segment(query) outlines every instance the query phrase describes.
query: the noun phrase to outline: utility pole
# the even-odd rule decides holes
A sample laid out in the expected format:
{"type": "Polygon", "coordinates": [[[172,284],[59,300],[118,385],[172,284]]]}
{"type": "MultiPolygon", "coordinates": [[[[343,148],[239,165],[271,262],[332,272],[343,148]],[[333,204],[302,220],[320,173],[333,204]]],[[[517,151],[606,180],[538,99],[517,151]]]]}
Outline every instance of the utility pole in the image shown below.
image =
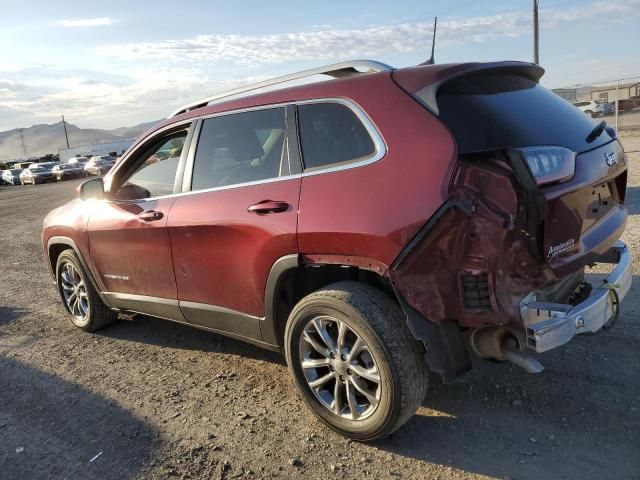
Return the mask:
{"type": "Polygon", "coordinates": [[[64,117],[64,115],[62,115],[62,120],[65,136],[67,148],[70,148],[68,136],[66,127],[66,123],[64,117]]]}
{"type": "Polygon", "coordinates": [[[538,4],[539,4],[538,0],[533,0],[533,57],[533,61],[535,64],[539,64],[539,31],[538,8],[538,4]]]}
{"type": "Polygon", "coordinates": [[[22,145],[23,153],[23,155],[26,159],[27,155],[27,150],[25,142],[22,128],[20,128],[19,131],[19,133],[22,145]]]}

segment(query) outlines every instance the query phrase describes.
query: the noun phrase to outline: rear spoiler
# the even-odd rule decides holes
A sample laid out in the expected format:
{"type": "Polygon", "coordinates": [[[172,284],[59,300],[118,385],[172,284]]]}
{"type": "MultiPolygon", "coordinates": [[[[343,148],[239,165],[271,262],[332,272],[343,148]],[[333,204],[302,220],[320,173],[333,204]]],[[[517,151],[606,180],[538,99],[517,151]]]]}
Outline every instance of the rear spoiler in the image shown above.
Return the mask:
{"type": "Polygon", "coordinates": [[[501,62],[445,64],[433,65],[426,65],[395,70],[392,73],[392,77],[399,86],[415,98],[419,97],[421,103],[435,115],[439,116],[439,110],[437,102],[437,92],[444,84],[467,75],[478,73],[498,73],[502,72],[527,78],[537,83],[545,72],[543,68],[536,64],[516,61],[503,61],[501,62]]]}

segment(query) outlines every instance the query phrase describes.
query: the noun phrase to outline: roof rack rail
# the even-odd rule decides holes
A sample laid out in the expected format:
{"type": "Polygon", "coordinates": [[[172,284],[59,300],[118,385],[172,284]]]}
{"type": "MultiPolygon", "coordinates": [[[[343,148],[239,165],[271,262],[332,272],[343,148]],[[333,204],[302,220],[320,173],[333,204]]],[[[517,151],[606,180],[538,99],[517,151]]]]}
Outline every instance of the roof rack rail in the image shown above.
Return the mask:
{"type": "Polygon", "coordinates": [[[358,74],[373,73],[392,70],[394,68],[381,62],[369,60],[352,60],[309,69],[294,73],[243,86],[208,97],[186,105],[178,109],[171,114],[169,118],[189,111],[198,108],[203,107],[214,101],[228,97],[291,81],[315,75],[327,75],[336,78],[342,78],[358,74]],[[366,70],[361,72],[357,69],[366,70]]]}

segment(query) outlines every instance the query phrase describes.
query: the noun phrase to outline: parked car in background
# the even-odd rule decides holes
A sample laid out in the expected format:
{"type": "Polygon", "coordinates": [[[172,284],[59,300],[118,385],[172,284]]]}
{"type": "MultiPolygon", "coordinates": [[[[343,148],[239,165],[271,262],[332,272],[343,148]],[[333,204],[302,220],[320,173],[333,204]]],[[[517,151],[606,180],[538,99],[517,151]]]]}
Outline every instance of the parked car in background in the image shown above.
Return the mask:
{"type": "Polygon", "coordinates": [[[16,185],[20,184],[20,174],[23,169],[7,169],[2,172],[2,178],[1,176],[2,183],[10,185],[16,185]]]}
{"type": "Polygon", "coordinates": [[[112,168],[115,163],[115,158],[108,156],[93,156],[89,161],[85,163],[84,168],[84,176],[94,175],[96,176],[100,176],[105,174],[112,168]]]}
{"type": "Polygon", "coordinates": [[[89,157],[73,157],[66,163],[71,164],[83,164],[87,163],[90,159],[89,157]]]}
{"type": "Polygon", "coordinates": [[[640,96],[633,96],[626,99],[622,99],[613,102],[614,108],[617,102],[618,108],[618,113],[624,113],[640,109],[640,96]]]}
{"type": "Polygon", "coordinates": [[[37,166],[31,167],[29,168],[25,168],[19,175],[21,184],[24,185],[28,183],[35,185],[41,183],[51,182],[56,180],[55,176],[50,169],[45,168],[37,166]]]}
{"type": "Polygon", "coordinates": [[[50,171],[54,166],[59,165],[59,162],[44,162],[40,163],[31,163],[28,168],[43,168],[50,171]]]}
{"type": "MultiPolygon", "coordinates": [[[[509,361],[533,374],[544,370],[536,355],[563,346],[576,336],[612,326],[632,283],[631,249],[619,240],[627,222],[625,199],[628,161],[614,130],[592,120],[538,82],[545,71],[538,65],[520,62],[464,63],[395,69],[379,62],[356,60],[314,69],[251,86],[217,95],[183,106],[140,138],[105,177],[88,180],[79,189],[79,198],[47,214],[43,227],[43,252],[68,318],[78,329],[93,331],[116,321],[119,312],[144,313],[233,337],[285,354],[290,374],[302,398],[319,419],[343,435],[365,442],[390,434],[410,418],[423,401],[431,375],[451,383],[473,368],[472,354],[493,361],[509,361]],[[332,80],[255,94],[256,89],[321,74],[332,76],[332,80]],[[585,277],[586,269],[597,264],[614,264],[606,279],[585,277]]],[[[517,374],[501,367],[501,385],[517,374]]],[[[607,398],[606,383],[597,398],[607,398]]],[[[298,412],[294,423],[307,422],[298,412]]]]}
{"type": "Polygon", "coordinates": [[[614,107],[611,103],[603,101],[598,101],[592,100],[590,101],[576,102],[572,104],[585,113],[589,115],[594,118],[603,116],[612,115],[614,112],[614,107]]]}
{"type": "Polygon", "coordinates": [[[56,177],[57,181],[68,180],[66,179],[77,178],[83,176],[84,170],[83,164],[76,163],[72,164],[69,163],[65,164],[60,164],[53,167],[51,171],[56,177]]]}

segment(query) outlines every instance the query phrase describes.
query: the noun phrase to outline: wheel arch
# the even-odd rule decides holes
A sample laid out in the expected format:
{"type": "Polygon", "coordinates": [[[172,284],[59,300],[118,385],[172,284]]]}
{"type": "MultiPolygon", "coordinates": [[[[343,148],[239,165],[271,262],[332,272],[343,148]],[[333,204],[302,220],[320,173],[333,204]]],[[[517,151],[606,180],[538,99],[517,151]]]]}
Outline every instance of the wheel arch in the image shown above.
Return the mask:
{"type": "Polygon", "coordinates": [[[335,256],[319,256],[309,257],[299,254],[292,254],[280,258],[273,265],[269,274],[265,291],[265,318],[260,327],[263,341],[283,348],[285,327],[291,310],[300,299],[312,292],[337,281],[346,280],[357,280],[371,285],[389,296],[403,311],[408,329],[416,340],[423,343],[426,351],[425,362],[430,370],[438,374],[445,383],[449,383],[471,370],[471,362],[461,330],[455,320],[450,320],[436,323],[428,320],[410,306],[395,288],[382,265],[374,260],[362,259],[358,261],[362,266],[357,266],[351,261],[335,256]],[[336,263],[321,263],[332,260],[336,263]]]}
{"type": "Polygon", "coordinates": [[[46,253],[49,270],[55,283],[57,284],[56,271],[56,267],[59,256],[64,251],[70,249],[74,251],[80,262],[94,289],[98,294],[103,303],[107,306],[111,308],[111,306],[106,298],[98,287],[98,285],[83,255],[74,240],[68,237],[60,236],[52,236],[47,242],[47,248],[46,253]]]}
{"type": "Polygon", "coordinates": [[[307,256],[300,254],[291,254],[280,258],[273,264],[268,277],[265,290],[265,318],[261,326],[261,334],[264,341],[283,348],[284,330],[289,314],[297,302],[306,295],[327,285],[343,280],[355,280],[370,284],[395,299],[389,279],[381,273],[387,269],[384,265],[373,259],[367,259],[350,256],[321,255],[307,256]]]}

